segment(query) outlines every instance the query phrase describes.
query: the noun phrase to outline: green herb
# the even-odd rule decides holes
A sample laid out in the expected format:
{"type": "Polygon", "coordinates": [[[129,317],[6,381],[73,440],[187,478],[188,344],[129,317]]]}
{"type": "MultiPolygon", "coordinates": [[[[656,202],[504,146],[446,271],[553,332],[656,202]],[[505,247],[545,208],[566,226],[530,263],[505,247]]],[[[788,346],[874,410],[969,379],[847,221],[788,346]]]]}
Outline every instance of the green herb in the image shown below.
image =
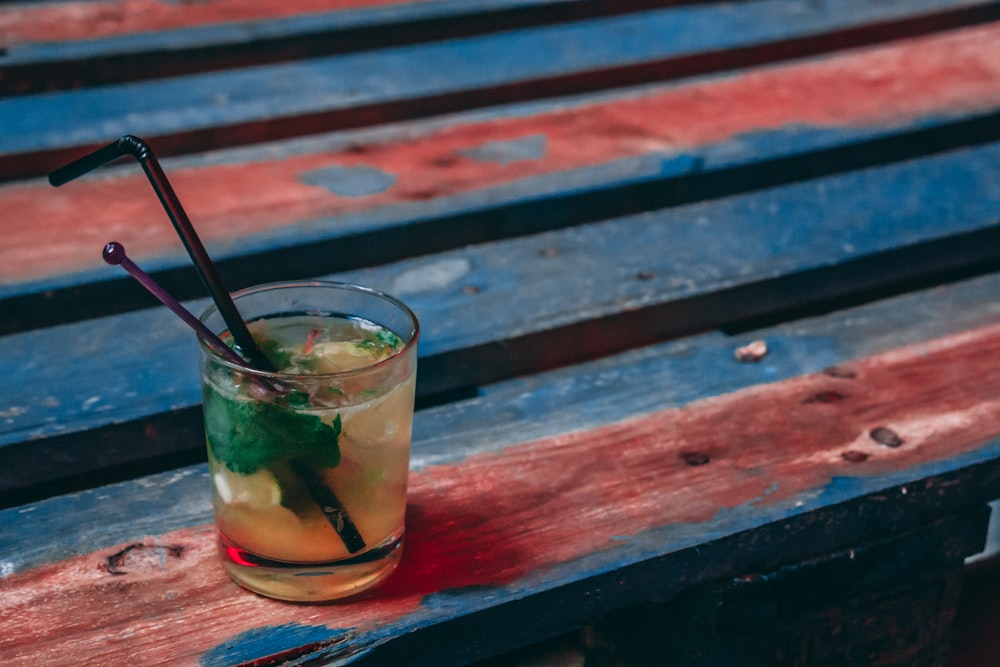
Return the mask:
{"type": "Polygon", "coordinates": [[[395,348],[400,346],[402,342],[401,338],[391,331],[387,329],[381,329],[377,332],[376,337],[391,348],[395,348]]]}
{"type": "Polygon", "coordinates": [[[402,341],[399,336],[388,330],[381,329],[376,332],[374,339],[365,339],[355,343],[356,346],[371,353],[378,358],[389,355],[397,350],[402,345],[402,341]]]}
{"type": "Polygon", "coordinates": [[[251,474],[276,462],[285,462],[296,459],[317,467],[333,467],[339,464],[340,458],[339,438],[341,430],[341,421],[339,413],[330,426],[317,416],[296,412],[288,406],[301,399],[292,395],[273,402],[264,400],[250,401],[229,400],[210,387],[205,396],[205,415],[206,437],[214,457],[232,471],[241,474],[251,474]]]}

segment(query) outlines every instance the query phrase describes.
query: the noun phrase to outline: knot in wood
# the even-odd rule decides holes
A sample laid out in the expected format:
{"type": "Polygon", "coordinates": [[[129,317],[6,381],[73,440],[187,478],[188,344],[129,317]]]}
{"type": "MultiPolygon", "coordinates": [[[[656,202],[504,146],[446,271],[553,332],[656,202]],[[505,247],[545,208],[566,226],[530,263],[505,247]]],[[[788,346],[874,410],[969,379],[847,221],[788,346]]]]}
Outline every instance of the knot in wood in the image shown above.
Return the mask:
{"type": "Polygon", "coordinates": [[[805,404],[818,403],[822,403],[827,404],[837,402],[844,399],[845,395],[839,392],[831,390],[818,392],[804,401],[805,404]]]}
{"type": "Polygon", "coordinates": [[[867,453],[855,450],[847,450],[841,454],[842,458],[847,461],[853,463],[858,463],[863,462],[870,457],[867,453]]]}
{"type": "Polygon", "coordinates": [[[161,545],[138,543],[133,543],[108,557],[104,565],[107,572],[112,575],[123,575],[128,574],[130,570],[147,570],[152,569],[159,570],[163,569],[166,557],[180,558],[186,547],[180,545],[161,545]]]}
{"type": "Polygon", "coordinates": [[[870,436],[875,442],[891,448],[897,448],[904,444],[904,440],[896,433],[892,430],[886,427],[876,427],[870,431],[870,436]]]}
{"type": "Polygon", "coordinates": [[[689,452],[681,455],[681,457],[689,466],[699,466],[704,465],[710,462],[710,457],[706,454],[702,452],[689,452]]]}

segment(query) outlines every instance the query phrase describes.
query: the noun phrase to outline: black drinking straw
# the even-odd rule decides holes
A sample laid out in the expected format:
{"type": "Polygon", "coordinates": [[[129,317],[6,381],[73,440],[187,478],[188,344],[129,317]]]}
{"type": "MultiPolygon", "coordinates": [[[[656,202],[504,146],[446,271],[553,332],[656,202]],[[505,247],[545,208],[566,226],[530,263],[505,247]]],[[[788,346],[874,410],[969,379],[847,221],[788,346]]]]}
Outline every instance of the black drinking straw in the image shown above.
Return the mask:
{"type": "Polygon", "coordinates": [[[124,135],[114,142],[49,173],[49,180],[52,185],[58,187],[120,157],[131,155],[139,162],[193,262],[202,280],[228,327],[236,344],[247,356],[253,367],[267,371],[276,370],[259,348],[244,322],[167,178],[151,149],[142,139],[133,135],[124,135]]]}
{"type": "MultiPolygon", "coordinates": [[[[106,263],[121,266],[145,288],[194,330],[199,337],[222,357],[243,367],[246,363],[213,332],[127,256],[124,246],[116,242],[109,242],[104,247],[103,258],[106,263]]],[[[307,491],[315,501],[350,553],[355,553],[364,549],[366,545],[363,538],[341,502],[323,480],[310,466],[294,459],[290,463],[291,471],[302,480],[307,491]]],[[[251,380],[272,391],[278,391],[272,384],[257,376],[250,376],[251,380]]]]}
{"type": "MultiPolygon", "coordinates": [[[[257,345],[224,285],[198,236],[151,149],[141,138],[125,134],[116,141],[50,173],[49,180],[52,185],[58,187],[120,157],[131,155],[138,160],[228,327],[236,344],[248,358],[249,364],[241,358],[158,284],[128,258],[122,245],[113,241],[105,246],[104,258],[107,263],[121,265],[149,291],[196,331],[200,337],[223,357],[239,365],[266,371],[276,370],[257,345]]],[[[344,508],[331,489],[327,488],[309,466],[298,466],[297,473],[351,554],[365,548],[365,542],[344,508]]],[[[261,378],[252,377],[255,383],[277,392],[277,387],[261,378]]]]}

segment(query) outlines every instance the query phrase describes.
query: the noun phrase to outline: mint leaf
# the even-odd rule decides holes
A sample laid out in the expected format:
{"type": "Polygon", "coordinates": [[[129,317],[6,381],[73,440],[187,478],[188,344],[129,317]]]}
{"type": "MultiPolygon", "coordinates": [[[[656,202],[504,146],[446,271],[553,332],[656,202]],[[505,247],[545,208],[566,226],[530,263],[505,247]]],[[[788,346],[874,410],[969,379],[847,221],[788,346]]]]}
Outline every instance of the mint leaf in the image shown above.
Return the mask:
{"type": "Polygon", "coordinates": [[[389,356],[402,346],[402,342],[401,338],[392,332],[386,329],[380,329],[375,334],[374,338],[367,338],[356,342],[355,345],[360,348],[371,353],[375,357],[380,358],[389,356]]]}
{"type": "MultiPolygon", "coordinates": [[[[336,467],[340,461],[339,437],[342,429],[341,417],[338,412],[330,426],[315,417],[317,422],[322,428],[315,438],[299,440],[298,454],[295,458],[306,461],[315,467],[336,467]]],[[[295,412],[296,416],[303,416],[295,412]]]]}
{"type": "Polygon", "coordinates": [[[214,457],[232,471],[241,474],[251,474],[263,467],[297,458],[317,467],[333,467],[339,464],[340,458],[339,440],[341,421],[338,413],[332,425],[325,424],[318,416],[296,412],[278,402],[229,400],[210,387],[205,393],[205,417],[206,437],[214,457]]]}
{"type": "Polygon", "coordinates": [[[394,349],[400,347],[402,343],[402,339],[390,330],[386,329],[380,329],[376,335],[377,338],[391,349],[394,349]]]}

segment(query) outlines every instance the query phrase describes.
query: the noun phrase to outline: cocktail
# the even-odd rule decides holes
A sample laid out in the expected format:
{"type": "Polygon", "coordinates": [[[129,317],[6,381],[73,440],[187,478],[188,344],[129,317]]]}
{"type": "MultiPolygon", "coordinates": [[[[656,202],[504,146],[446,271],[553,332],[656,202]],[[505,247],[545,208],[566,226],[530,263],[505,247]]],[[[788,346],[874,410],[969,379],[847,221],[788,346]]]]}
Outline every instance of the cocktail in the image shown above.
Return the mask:
{"type": "Polygon", "coordinates": [[[60,186],[120,156],[131,155],[140,162],[215,304],[198,319],[130,259],[121,243],[111,242],[104,247],[104,261],[120,266],[194,330],[199,338],[206,438],[220,553],[226,570],[237,583],[266,596],[296,601],[326,601],[357,593],[382,581],[398,564],[402,548],[419,326],[413,313],[401,302],[383,293],[357,286],[323,282],[276,283],[229,294],[148,144],[136,136],[125,136],[50,173],[49,181],[60,186]]]}
{"type": "MultiPolygon", "coordinates": [[[[330,600],[363,591],[384,579],[397,565],[402,549],[416,364],[417,322],[407,306],[387,295],[357,286],[319,282],[268,284],[232,295],[259,348],[276,371],[255,370],[229,360],[202,341],[201,368],[207,446],[220,554],[228,575],[245,587],[271,597],[300,601],[330,600]]],[[[211,307],[200,320],[228,344],[233,341],[218,310],[211,307]]]]}

